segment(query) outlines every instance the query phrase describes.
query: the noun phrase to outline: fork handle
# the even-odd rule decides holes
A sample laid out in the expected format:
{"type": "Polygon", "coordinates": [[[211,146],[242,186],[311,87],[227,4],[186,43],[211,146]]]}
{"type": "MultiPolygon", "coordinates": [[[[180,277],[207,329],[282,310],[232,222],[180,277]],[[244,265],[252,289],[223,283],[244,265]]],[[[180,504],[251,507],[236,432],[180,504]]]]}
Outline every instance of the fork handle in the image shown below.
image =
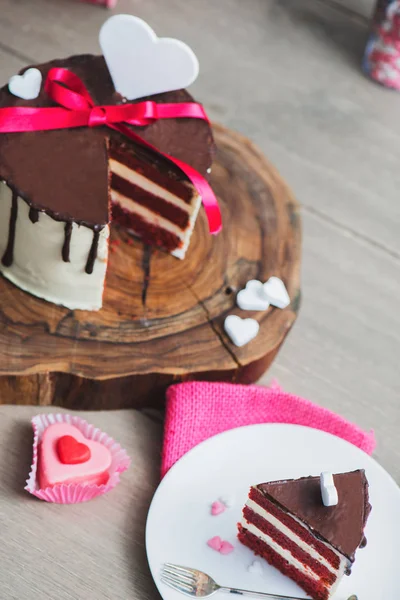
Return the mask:
{"type": "Polygon", "coordinates": [[[225,592],[238,595],[243,595],[261,598],[268,598],[274,600],[304,600],[304,598],[282,595],[261,592],[239,589],[221,586],[219,589],[225,592]]]}

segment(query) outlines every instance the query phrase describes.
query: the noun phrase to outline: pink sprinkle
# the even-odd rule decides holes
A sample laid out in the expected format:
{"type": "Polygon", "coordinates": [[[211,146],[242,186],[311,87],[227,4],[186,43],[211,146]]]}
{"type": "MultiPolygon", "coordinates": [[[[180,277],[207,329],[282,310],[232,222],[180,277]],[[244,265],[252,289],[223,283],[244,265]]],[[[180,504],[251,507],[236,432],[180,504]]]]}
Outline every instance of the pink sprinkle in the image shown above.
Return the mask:
{"type": "Polygon", "coordinates": [[[234,546],[228,542],[227,541],[223,541],[220,548],[219,552],[223,555],[225,555],[229,554],[234,550],[234,546]]]}
{"type": "Polygon", "coordinates": [[[212,503],[211,508],[211,513],[213,516],[217,516],[221,514],[226,510],[226,505],[219,501],[216,501],[212,503]]]}
{"type": "Polygon", "coordinates": [[[218,552],[220,552],[223,543],[220,537],[219,536],[215,536],[207,541],[207,545],[214,550],[215,550],[218,552]]]}

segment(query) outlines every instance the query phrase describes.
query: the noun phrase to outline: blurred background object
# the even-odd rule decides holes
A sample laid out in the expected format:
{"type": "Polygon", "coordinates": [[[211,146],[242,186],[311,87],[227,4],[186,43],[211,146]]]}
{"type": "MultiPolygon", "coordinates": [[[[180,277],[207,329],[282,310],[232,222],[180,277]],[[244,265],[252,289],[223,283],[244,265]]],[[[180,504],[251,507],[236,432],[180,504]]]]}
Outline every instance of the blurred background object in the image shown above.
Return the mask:
{"type": "Polygon", "coordinates": [[[400,0],[378,0],[372,23],[372,33],[366,48],[363,67],[366,73],[373,79],[379,83],[387,87],[400,90],[400,0]]]}
{"type": "Polygon", "coordinates": [[[117,4],[118,0],[80,0],[84,2],[100,5],[109,8],[114,8],[117,4]]]}

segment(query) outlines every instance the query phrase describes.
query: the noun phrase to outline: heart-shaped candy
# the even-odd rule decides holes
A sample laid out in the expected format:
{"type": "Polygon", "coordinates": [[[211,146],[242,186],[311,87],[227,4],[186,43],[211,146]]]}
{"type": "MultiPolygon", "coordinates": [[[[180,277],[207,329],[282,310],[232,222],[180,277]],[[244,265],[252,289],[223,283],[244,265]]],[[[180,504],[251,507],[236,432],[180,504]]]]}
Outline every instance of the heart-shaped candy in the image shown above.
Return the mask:
{"type": "Polygon", "coordinates": [[[212,503],[211,508],[211,515],[216,516],[220,515],[221,514],[226,511],[226,507],[222,502],[218,501],[216,501],[212,503]]]}
{"type": "Polygon", "coordinates": [[[252,310],[259,311],[268,309],[270,304],[265,295],[264,286],[262,282],[257,280],[249,280],[247,283],[245,288],[238,293],[237,298],[237,305],[243,310],[252,310]]]}
{"type": "Polygon", "coordinates": [[[75,483],[100,485],[106,483],[109,477],[108,470],[111,465],[112,459],[110,451],[105,445],[85,438],[78,428],[66,423],[56,423],[47,427],[43,433],[39,448],[38,474],[39,484],[42,489],[59,484],[71,484],[75,483]]]}
{"type": "Polygon", "coordinates": [[[234,502],[234,497],[230,495],[219,496],[219,501],[223,504],[228,508],[230,508],[233,506],[234,502]]]}
{"type": "Polygon", "coordinates": [[[214,537],[210,539],[207,541],[207,545],[214,550],[218,552],[220,551],[222,545],[222,541],[220,537],[218,536],[214,536],[214,537]]]}
{"type": "Polygon", "coordinates": [[[250,318],[242,319],[238,316],[234,315],[230,315],[225,319],[224,328],[234,344],[239,347],[243,346],[256,337],[259,331],[259,323],[255,320],[250,318]]]}
{"type": "Polygon", "coordinates": [[[73,436],[66,435],[59,438],[57,442],[57,453],[60,461],[64,464],[80,464],[89,460],[91,456],[90,448],[86,444],[78,442],[73,436]]]}
{"type": "Polygon", "coordinates": [[[192,50],[185,44],[179,40],[167,38],[159,38],[147,23],[141,19],[130,15],[120,14],[112,17],[105,22],[100,31],[99,40],[115,89],[123,96],[131,100],[163,92],[177,90],[189,86],[197,77],[199,69],[198,61],[192,50]]]}
{"type": "Polygon", "coordinates": [[[219,552],[221,553],[219,554],[225,555],[229,554],[234,550],[234,546],[230,543],[226,541],[222,541],[221,547],[219,552]]]}
{"type": "Polygon", "coordinates": [[[270,277],[268,281],[264,285],[264,291],[267,299],[269,300],[270,304],[278,308],[283,309],[287,307],[290,303],[290,299],[288,293],[284,284],[282,280],[277,277],[270,277]]]}
{"type": "Polygon", "coordinates": [[[230,543],[226,541],[223,541],[219,536],[215,536],[207,541],[207,545],[214,550],[218,552],[223,555],[225,555],[229,554],[234,550],[234,546],[230,543]]]}
{"type": "Polygon", "coordinates": [[[29,68],[21,75],[15,75],[10,78],[8,85],[9,91],[15,96],[27,100],[29,100],[37,98],[40,92],[42,80],[42,73],[36,68],[29,68]]]}
{"type": "Polygon", "coordinates": [[[338,504],[338,494],[337,489],[335,485],[332,473],[328,472],[322,472],[320,476],[320,480],[321,494],[324,506],[334,506],[338,504]]]}
{"type": "Polygon", "coordinates": [[[260,561],[255,560],[247,567],[247,571],[252,574],[257,575],[262,575],[263,571],[262,565],[260,562],[260,561]]]}

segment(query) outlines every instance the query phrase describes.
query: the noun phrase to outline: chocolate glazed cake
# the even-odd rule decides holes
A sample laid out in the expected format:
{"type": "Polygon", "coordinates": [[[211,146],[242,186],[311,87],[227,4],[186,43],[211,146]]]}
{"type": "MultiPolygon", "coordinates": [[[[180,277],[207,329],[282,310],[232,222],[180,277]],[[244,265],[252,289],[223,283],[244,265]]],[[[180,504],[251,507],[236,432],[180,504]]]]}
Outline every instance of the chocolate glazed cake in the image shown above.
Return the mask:
{"type": "MultiPolygon", "coordinates": [[[[108,240],[111,220],[143,239],[146,243],[161,247],[180,258],[184,257],[201,203],[201,198],[188,178],[170,162],[106,127],[0,134],[0,270],[5,277],[32,294],[72,309],[98,310],[101,306],[108,258],[108,240]]],[[[140,136],[163,152],[184,161],[206,177],[211,167],[214,147],[211,129],[206,121],[188,118],[161,120],[145,127],[132,127],[140,136]]],[[[12,95],[6,86],[0,90],[0,107],[23,106],[49,107],[54,105],[43,89],[47,73],[53,67],[67,68],[81,78],[96,105],[118,104],[125,100],[115,91],[103,57],[81,55],[36,66],[43,75],[41,91],[36,100],[23,100],[12,95]]],[[[150,97],[158,103],[193,102],[192,98],[184,89],[150,97]]]]}
{"type": "Polygon", "coordinates": [[[369,502],[368,483],[363,469],[352,472],[334,475],[334,481],[338,494],[338,504],[334,506],[323,506],[319,477],[307,477],[295,480],[278,481],[256,485],[251,488],[247,502],[243,510],[243,517],[239,526],[239,540],[301,586],[314,600],[328,600],[334,593],[343,575],[349,576],[357,548],[365,546],[364,530],[371,508],[369,502]]]}

